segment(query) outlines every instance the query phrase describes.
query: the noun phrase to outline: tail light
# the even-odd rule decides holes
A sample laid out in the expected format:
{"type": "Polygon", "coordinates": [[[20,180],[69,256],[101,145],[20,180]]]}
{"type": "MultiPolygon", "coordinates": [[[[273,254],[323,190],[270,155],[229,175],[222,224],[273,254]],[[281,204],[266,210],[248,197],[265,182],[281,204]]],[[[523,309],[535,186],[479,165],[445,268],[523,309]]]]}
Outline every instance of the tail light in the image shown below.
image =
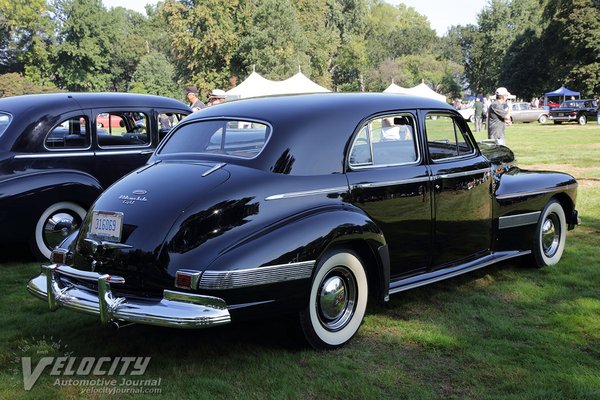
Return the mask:
{"type": "Polygon", "coordinates": [[[175,281],[175,287],[185,289],[197,290],[198,286],[202,272],[193,270],[187,270],[183,269],[176,272],[175,281]]]}

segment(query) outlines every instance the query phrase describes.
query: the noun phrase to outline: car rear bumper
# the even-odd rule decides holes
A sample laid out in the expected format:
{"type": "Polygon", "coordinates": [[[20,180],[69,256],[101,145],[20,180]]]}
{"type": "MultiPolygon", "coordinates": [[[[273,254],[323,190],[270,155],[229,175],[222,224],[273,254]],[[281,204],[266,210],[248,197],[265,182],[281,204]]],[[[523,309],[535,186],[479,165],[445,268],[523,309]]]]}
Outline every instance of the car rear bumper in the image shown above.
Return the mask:
{"type": "Polygon", "coordinates": [[[549,118],[550,120],[563,121],[573,121],[577,119],[577,116],[556,116],[550,115],[549,118]]]}
{"type": "Polygon", "coordinates": [[[61,307],[68,308],[90,314],[99,315],[102,322],[106,324],[127,322],[181,328],[202,328],[231,323],[231,319],[225,301],[220,298],[167,290],[163,291],[163,298],[158,300],[132,299],[125,297],[115,297],[111,290],[111,284],[124,284],[124,279],[120,277],[79,270],[63,265],[53,264],[42,268],[42,273],[28,282],[28,289],[31,294],[48,302],[49,308],[53,311],[61,307]],[[66,284],[62,278],[69,278],[98,283],[98,292],[90,290],[86,287],[66,284]]]}

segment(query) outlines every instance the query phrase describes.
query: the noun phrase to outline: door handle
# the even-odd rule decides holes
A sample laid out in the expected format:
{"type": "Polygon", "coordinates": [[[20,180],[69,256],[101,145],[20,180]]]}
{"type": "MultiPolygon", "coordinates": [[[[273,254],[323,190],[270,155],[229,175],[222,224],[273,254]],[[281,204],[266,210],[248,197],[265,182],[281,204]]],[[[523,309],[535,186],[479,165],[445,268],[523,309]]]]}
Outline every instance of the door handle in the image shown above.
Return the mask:
{"type": "Polygon", "coordinates": [[[155,151],[153,150],[144,150],[140,152],[140,154],[145,155],[151,154],[155,151]]]}

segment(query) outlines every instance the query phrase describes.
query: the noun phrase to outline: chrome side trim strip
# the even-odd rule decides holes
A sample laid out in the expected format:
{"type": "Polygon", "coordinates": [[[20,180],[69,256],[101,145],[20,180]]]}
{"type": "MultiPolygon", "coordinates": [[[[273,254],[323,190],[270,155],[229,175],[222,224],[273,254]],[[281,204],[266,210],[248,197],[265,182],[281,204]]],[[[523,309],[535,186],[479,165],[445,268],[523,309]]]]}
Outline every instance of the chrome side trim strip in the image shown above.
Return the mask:
{"type": "Polygon", "coordinates": [[[201,328],[231,323],[230,315],[224,300],[216,297],[167,290],[163,290],[163,299],[135,299],[124,297],[116,297],[111,290],[111,284],[123,283],[124,279],[120,277],[78,270],[62,265],[54,264],[42,267],[42,273],[29,282],[27,288],[32,295],[48,302],[49,309],[53,311],[60,307],[63,307],[90,314],[99,316],[103,323],[120,322],[128,322],[179,328],[201,328]],[[66,284],[60,279],[60,275],[83,277],[84,279],[97,282],[98,286],[97,292],[73,285],[66,284]]]}
{"type": "Polygon", "coordinates": [[[213,167],[202,174],[202,177],[205,177],[218,170],[222,168],[228,164],[225,163],[218,163],[213,167]]]}
{"type": "Polygon", "coordinates": [[[563,191],[572,189],[577,188],[577,184],[569,184],[571,185],[562,186],[554,188],[537,190],[525,192],[521,192],[501,195],[496,196],[497,200],[501,200],[510,199],[521,197],[531,196],[550,193],[563,191]]]}
{"type": "Polygon", "coordinates": [[[313,190],[307,191],[291,192],[272,195],[265,198],[266,201],[284,199],[290,198],[303,197],[317,195],[330,194],[342,192],[347,192],[349,187],[343,186],[341,187],[336,187],[320,189],[313,190]]]}
{"type": "Polygon", "coordinates": [[[460,172],[454,173],[437,175],[438,178],[443,179],[453,178],[460,177],[468,176],[477,174],[486,173],[491,173],[491,169],[489,168],[484,168],[486,169],[481,169],[477,170],[460,172]]]}
{"type": "Polygon", "coordinates": [[[461,266],[448,268],[419,276],[405,279],[391,283],[390,286],[389,294],[393,294],[450,278],[482,268],[508,259],[532,253],[529,250],[527,251],[517,251],[495,257],[493,256],[488,260],[481,262],[478,260],[461,266]]]}
{"type": "MultiPolygon", "coordinates": [[[[98,156],[111,156],[116,155],[137,154],[142,154],[147,150],[143,149],[138,149],[140,148],[133,150],[120,150],[122,151],[116,150],[97,151],[94,153],[98,156]]],[[[148,154],[150,153],[145,153],[148,154]]]]}
{"type": "Polygon", "coordinates": [[[68,152],[41,154],[33,154],[15,155],[14,158],[17,159],[30,159],[51,158],[73,157],[86,156],[94,156],[94,152],[86,151],[88,152],[76,152],[78,153],[72,152],[68,152]]]}
{"type": "Polygon", "coordinates": [[[298,262],[294,263],[231,271],[205,271],[202,275],[198,288],[203,289],[221,290],[241,288],[251,286],[263,285],[310,278],[312,274],[316,261],[312,261],[298,262]]]}
{"type": "Polygon", "coordinates": [[[397,185],[417,183],[426,182],[433,180],[433,178],[427,176],[427,177],[414,178],[410,179],[391,181],[383,182],[361,183],[353,185],[352,188],[355,189],[372,188],[397,185]]]}
{"type": "Polygon", "coordinates": [[[504,229],[522,226],[536,224],[538,221],[541,211],[527,213],[514,215],[509,216],[499,217],[499,229],[504,229]]]}

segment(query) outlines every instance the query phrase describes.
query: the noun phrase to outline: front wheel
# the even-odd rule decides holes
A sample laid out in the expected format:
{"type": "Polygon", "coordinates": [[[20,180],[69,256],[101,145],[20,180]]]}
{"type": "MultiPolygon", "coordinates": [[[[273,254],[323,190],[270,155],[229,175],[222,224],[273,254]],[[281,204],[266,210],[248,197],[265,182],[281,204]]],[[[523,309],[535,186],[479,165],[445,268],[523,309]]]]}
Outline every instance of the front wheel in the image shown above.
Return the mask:
{"type": "Polygon", "coordinates": [[[366,310],[368,291],[367,276],[363,265],[358,256],[348,250],[337,250],[326,254],[318,266],[312,282],[308,305],[300,314],[300,325],[306,339],[311,346],[317,349],[334,349],[342,346],[348,342],[358,330],[362,322],[366,310]]]}
{"type": "Polygon", "coordinates": [[[579,125],[586,125],[587,121],[587,120],[586,116],[582,114],[582,115],[579,116],[577,120],[579,125]]]}
{"type": "Polygon", "coordinates": [[[39,217],[30,242],[30,247],[36,258],[42,260],[50,258],[52,250],[64,240],[69,235],[76,230],[79,229],[86,214],[86,210],[74,203],[70,202],[58,202],[47,208],[39,217]]]}
{"type": "Polygon", "coordinates": [[[537,266],[540,267],[557,264],[560,260],[564,251],[566,236],[567,225],[564,211],[558,200],[551,200],[546,205],[541,214],[538,224],[536,228],[533,246],[533,258],[537,266]]]}

